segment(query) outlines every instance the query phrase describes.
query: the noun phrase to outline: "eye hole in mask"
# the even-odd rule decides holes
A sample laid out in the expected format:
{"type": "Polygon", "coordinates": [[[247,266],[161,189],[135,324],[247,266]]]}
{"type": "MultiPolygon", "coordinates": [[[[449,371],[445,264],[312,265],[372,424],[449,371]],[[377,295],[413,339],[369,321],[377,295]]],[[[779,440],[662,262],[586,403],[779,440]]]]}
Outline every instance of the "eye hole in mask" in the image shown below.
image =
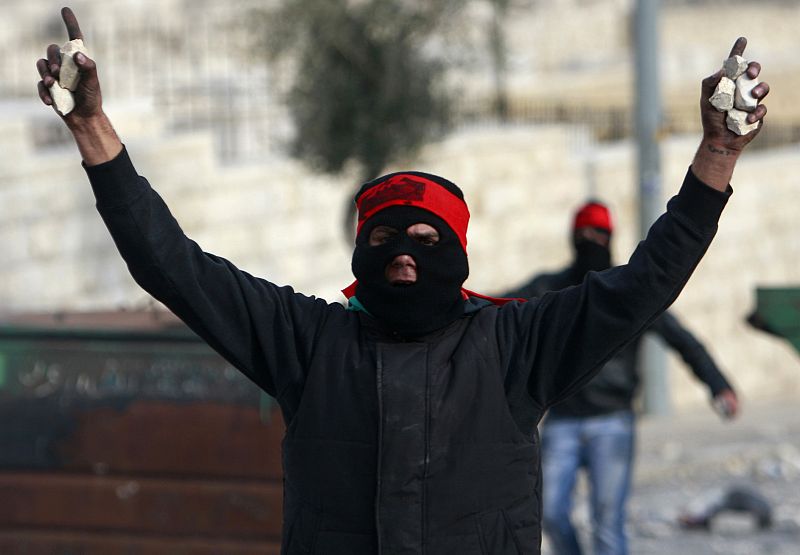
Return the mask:
{"type": "MultiPolygon", "coordinates": [[[[419,222],[411,225],[405,231],[409,238],[420,245],[427,246],[434,246],[439,243],[440,235],[436,228],[426,223],[419,222]]],[[[400,232],[397,228],[385,225],[377,225],[370,231],[368,239],[368,245],[373,247],[382,245],[402,239],[400,236],[400,232]]]]}

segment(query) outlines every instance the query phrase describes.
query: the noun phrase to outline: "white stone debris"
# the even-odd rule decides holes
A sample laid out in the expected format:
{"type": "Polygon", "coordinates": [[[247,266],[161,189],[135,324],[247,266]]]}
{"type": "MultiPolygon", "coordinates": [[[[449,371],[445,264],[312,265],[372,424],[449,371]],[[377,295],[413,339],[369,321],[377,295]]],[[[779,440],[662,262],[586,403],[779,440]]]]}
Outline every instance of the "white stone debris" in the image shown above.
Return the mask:
{"type": "Polygon", "coordinates": [[[56,82],[48,88],[56,110],[64,117],[74,109],[75,105],[74,99],[71,92],[67,89],[63,88],[56,82]]]}
{"type": "Polygon", "coordinates": [[[754,87],[761,82],[756,78],[754,79],[749,78],[745,73],[735,80],[735,94],[734,105],[736,109],[750,112],[755,110],[759,101],[753,97],[751,93],[754,87]]]}
{"type": "Polygon", "coordinates": [[[60,86],[73,92],[76,90],[80,77],[78,68],[73,58],[76,53],[80,52],[88,56],[88,53],[81,39],[74,39],[64,44],[61,48],[61,66],[59,76],[59,82],[60,86]]]}
{"type": "Polygon", "coordinates": [[[61,67],[59,73],[59,80],[49,88],[56,110],[64,117],[74,109],[75,103],[71,92],[76,90],[80,77],[79,71],[75,63],[73,58],[76,53],[80,52],[88,56],[88,53],[81,39],[74,39],[64,44],[60,49],[61,55],[61,67]]]}
{"type": "Polygon", "coordinates": [[[734,106],[734,97],[736,90],[736,85],[734,81],[726,77],[722,77],[709,101],[718,111],[726,111],[732,109],[734,106]]]}
{"type": "Polygon", "coordinates": [[[757,79],[751,79],[747,76],[746,71],[749,64],[747,60],[737,55],[726,59],[723,63],[723,70],[725,74],[721,79],[709,101],[717,110],[727,112],[726,125],[731,131],[740,135],[744,135],[758,128],[758,124],[747,123],[746,118],[749,113],[755,110],[758,104],[758,99],[754,98],[751,93],[754,87],[760,83],[757,79]]]}
{"type": "Polygon", "coordinates": [[[734,81],[747,70],[748,62],[741,56],[736,55],[727,59],[723,63],[723,68],[726,77],[734,81]]]}
{"type": "Polygon", "coordinates": [[[747,123],[746,117],[751,113],[733,108],[727,112],[726,123],[728,128],[739,135],[744,135],[758,128],[758,123],[747,123]]]}

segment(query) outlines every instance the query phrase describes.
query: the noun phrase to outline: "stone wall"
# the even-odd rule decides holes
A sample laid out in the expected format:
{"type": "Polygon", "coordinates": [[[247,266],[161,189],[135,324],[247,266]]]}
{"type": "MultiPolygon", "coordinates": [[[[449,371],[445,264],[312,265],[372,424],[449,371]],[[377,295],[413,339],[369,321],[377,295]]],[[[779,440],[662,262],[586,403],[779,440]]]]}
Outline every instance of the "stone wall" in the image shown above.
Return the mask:
{"type": "MultiPolygon", "coordinates": [[[[156,185],[187,232],[207,250],[225,256],[252,273],[333,301],[341,300],[338,290],[350,281],[350,248],[340,232],[340,212],[356,181],[351,175],[334,178],[315,174],[280,155],[279,149],[265,152],[258,163],[233,165],[219,163],[219,138],[209,131],[177,132],[175,115],[153,107],[153,96],[134,103],[126,98],[125,76],[131,62],[131,53],[103,61],[104,77],[121,76],[108,108],[140,171],[156,185]]],[[[131,280],[98,216],[76,151],[56,118],[36,102],[34,60],[42,55],[42,46],[62,33],[55,12],[46,18],[44,5],[20,2],[2,25],[1,43],[16,54],[0,61],[6,87],[22,81],[31,93],[24,101],[0,100],[0,237],[5,263],[0,270],[0,312],[138,308],[153,303],[131,280]]],[[[585,129],[565,127],[488,126],[462,130],[391,170],[412,167],[445,175],[464,187],[473,215],[470,235],[471,289],[493,293],[515,285],[534,272],[556,268],[569,261],[568,230],[571,211],[590,194],[608,201],[618,223],[613,246],[616,260],[622,262],[637,242],[633,145],[626,143],[594,145],[585,129]]],[[[704,341],[746,398],[798,394],[800,360],[788,345],[747,328],[741,319],[753,306],[755,285],[800,284],[800,235],[797,228],[797,147],[750,153],[741,161],[733,184],[736,190],[722,222],[719,236],[674,309],[704,341]]],[[[629,23],[633,0],[518,0],[508,23],[512,93],[547,99],[572,95],[598,106],[630,106],[629,23]]],[[[764,63],[772,89],[769,120],[784,121],[800,114],[792,93],[800,75],[792,55],[800,9],[792,2],[736,3],[739,16],[718,12],[719,3],[663,3],[664,83],[667,103],[694,108],[698,80],[723,58],[733,37],[744,34],[752,39],[749,51],[764,63]]],[[[200,21],[232,14],[221,7],[209,15],[210,2],[98,2],[86,0],[74,6],[87,32],[98,35],[115,16],[166,22],[160,37],[180,50],[186,8],[200,21]]],[[[488,86],[486,60],[479,55],[487,9],[478,7],[463,34],[473,49],[452,81],[474,93],[488,86]]],[[[676,191],[698,139],[676,137],[664,141],[664,196],[676,191]]],[[[704,394],[673,359],[673,397],[677,406],[703,402],[704,394]]],[[[94,49],[107,55],[124,50],[126,43],[106,35],[94,49]]],[[[203,45],[202,23],[186,45],[203,45]]],[[[242,55],[215,42],[214,61],[222,51],[242,55]]],[[[151,71],[145,84],[158,79],[151,71]]]]}
{"type": "MultiPolygon", "coordinates": [[[[226,257],[249,272],[335,302],[343,300],[337,291],[349,282],[349,247],[340,230],[341,208],[352,188],[353,179],[317,176],[296,163],[277,158],[246,166],[223,166],[214,161],[211,136],[205,133],[165,134],[137,122],[153,115],[119,106],[111,114],[141,174],[148,177],[168,203],[186,232],[207,250],[226,257]]],[[[463,187],[473,215],[469,237],[471,272],[468,288],[495,294],[520,282],[533,273],[559,267],[569,260],[569,224],[573,208],[591,195],[604,199],[612,208],[618,229],[614,241],[614,258],[622,263],[637,243],[633,145],[626,143],[598,146],[592,152],[593,179],[588,181],[585,156],[570,151],[579,130],[555,126],[471,129],[449,137],[394,169],[411,167],[445,175],[463,187]]],[[[800,384],[797,355],[781,342],[746,328],[742,319],[753,306],[755,285],[800,284],[800,238],[796,222],[796,178],[800,165],[797,146],[780,150],[748,153],[740,163],[733,184],[736,191],[723,218],[717,240],[675,306],[676,313],[703,339],[746,398],[793,394],[800,384]]],[[[93,200],[74,145],[36,150],[9,136],[28,137],[39,119],[4,118],[3,137],[15,151],[14,162],[0,166],[0,244],[4,245],[5,263],[0,271],[0,306],[3,312],[138,308],[153,302],[133,283],[93,207],[93,200]]],[[[664,199],[676,191],[694,151],[697,138],[674,138],[664,142],[664,199]]],[[[687,373],[672,363],[673,398],[677,407],[703,402],[705,391],[691,385],[687,373]]]]}

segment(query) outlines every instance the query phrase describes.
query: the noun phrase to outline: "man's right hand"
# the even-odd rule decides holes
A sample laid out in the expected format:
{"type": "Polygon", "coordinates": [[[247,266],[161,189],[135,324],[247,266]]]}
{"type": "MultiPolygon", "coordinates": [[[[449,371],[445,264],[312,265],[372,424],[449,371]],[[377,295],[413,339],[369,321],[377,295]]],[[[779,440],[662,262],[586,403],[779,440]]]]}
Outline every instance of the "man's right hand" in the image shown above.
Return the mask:
{"type": "MultiPolygon", "coordinates": [[[[78,52],[73,58],[79,71],[80,79],[77,89],[73,93],[75,108],[68,114],[62,118],[72,133],[86,165],[90,166],[109,161],[118,155],[122,149],[122,145],[111,124],[103,111],[101,91],[95,62],[83,54],[78,52]]],[[[53,100],[48,89],[58,80],[61,64],[60,46],[52,44],[47,48],[46,57],[38,60],[36,66],[41,78],[38,84],[39,97],[45,105],[53,106],[53,100]]],[[[65,7],[60,11],[65,24],[69,40],[84,39],[76,17],[70,8],[65,7]]]]}
{"type": "MultiPolygon", "coordinates": [[[[102,113],[102,100],[95,62],[80,52],[73,57],[80,74],[80,79],[77,89],[72,93],[75,100],[75,109],[63,118],[68,125],[83,120],[98,116],[102,113]]],[[[54,43],[48,46],[46,54],[47,58],[38,60],[36,66],[42,79],[38,85],[40,99],[47,105],[53,105],[53,100],[48,89],[59,79],[61,63],[60,47],[54,43]]],[[[76,17],[70,8],[66,7],[61,10],[62,18],[65,24],[69,40],[79,39],[83,40],[83,35],[76,17]]]]}

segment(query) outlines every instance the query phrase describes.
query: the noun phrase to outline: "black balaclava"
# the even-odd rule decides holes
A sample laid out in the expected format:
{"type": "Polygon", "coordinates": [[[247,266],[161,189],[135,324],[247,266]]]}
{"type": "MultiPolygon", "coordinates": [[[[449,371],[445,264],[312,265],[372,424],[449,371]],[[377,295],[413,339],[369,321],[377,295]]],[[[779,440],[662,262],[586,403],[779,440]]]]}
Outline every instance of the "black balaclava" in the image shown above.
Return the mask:
{"type": "Polygon", "coordinates": [[[573,223],[573,244],[575,255],[572,267],[573,276],[576,283],[580,282],[589,271],[601,271],[611,267],[610,239],[613,228],[610,212],[604,204],[591,199],[576,211],[573,223]],[[605,246],[587,237],[581,235],[579,231],[584,228],[592,228],[595,234],[603,234],[607,239],[605,246]]]}
{"type": "Polygon", "coordinates": [[[601,271],[611,267],[611,254],[608,247],[597,243],[588,239],[583,238],[574,240],[575,258],[573,264],[574,273],[580,280],[590,271],[601,271]]]}
{"type": "MultiPolygon", "coordinates": [[[[467,255],[457,234],[443,219],[430,211],[417,206],[393,205],[378,211],[364,222],[357,236],[352,262],[352,270],[357,280],[355,295],[364,308],[390,330],[408,337],[418,336],[446,326],[464,313],[464,299],[461,288],[469,273],[467,255]],[[387,267],[398,255],[408,255],[415,259],[417,282],[405,285],[391,285],[385,276],[387,267]],[[439,241],[434,245],[423,245],[407,235],[408,227],[417,223],[425,223],[435,228],[439,234],[439,241]],[[397,234],[381,245],[370,246],[368,242],[370,231],[381,224],[398,230],[397,234]]],[[[411,174],[429,178],[437,177],[427,174],[411,174]]],[[[375,181],[386,181],[386,176],[375,181]]]]}

